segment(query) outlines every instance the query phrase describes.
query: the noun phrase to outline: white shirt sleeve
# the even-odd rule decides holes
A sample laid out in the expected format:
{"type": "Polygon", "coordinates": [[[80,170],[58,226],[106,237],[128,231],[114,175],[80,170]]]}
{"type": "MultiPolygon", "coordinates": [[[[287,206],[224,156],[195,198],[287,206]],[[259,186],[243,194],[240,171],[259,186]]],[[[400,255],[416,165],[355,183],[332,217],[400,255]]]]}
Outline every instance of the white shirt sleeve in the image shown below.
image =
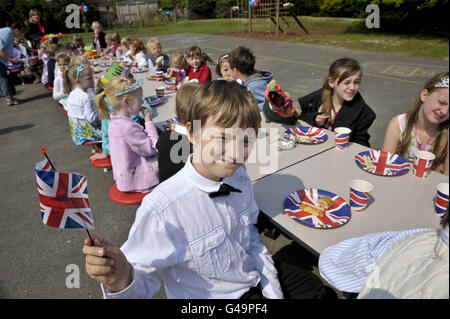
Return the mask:
{"type": "Polygon", "coordinates": [[[155,66],[150,58],[148,60],[148,64],[149,72],[152,74],[156,74],[157,69],[157,65],[155,63],[155,66]]]}
{"type": "Polygon", "coordinates": [[[82,99],[83,109],[83,118],[91,124],[99,121],[98,114],[94,106],[94,102],[92,98],[89,94],[85,94],[82,99]]]}
{"type": "Polygon", "coordinates": [[[59,76],[55,78],[54,83],[53,92],[53,96],[54,100],[59,100],[67,96],[68,95],[64,93],[63,82],[63,78],[60,76],[59,76]]]}
{"type": "Polygon", "coordinates": [[[111,294],[102,287],[105,298],[151,298],[160,288],[159,276],[158,271],[170,267],[179,263],[178,257],[182,254],[176,250],[164,223],[159,217],[155,209],[148,204],[149,200],[144,198],[143,202],[136,213],[136,219],[131,228],[128,239],[121,248],[127,259],[133,267],[133,281],[131,285],[122,291],[117,293],[111,294]]]}
{"type": "Polygon", "coordinates": [[[146,54],[142,53],[144,52],[140,52],[135,56],[135,61],[138,63],[138,67],[147,67],[148,63],[146,54]]]}

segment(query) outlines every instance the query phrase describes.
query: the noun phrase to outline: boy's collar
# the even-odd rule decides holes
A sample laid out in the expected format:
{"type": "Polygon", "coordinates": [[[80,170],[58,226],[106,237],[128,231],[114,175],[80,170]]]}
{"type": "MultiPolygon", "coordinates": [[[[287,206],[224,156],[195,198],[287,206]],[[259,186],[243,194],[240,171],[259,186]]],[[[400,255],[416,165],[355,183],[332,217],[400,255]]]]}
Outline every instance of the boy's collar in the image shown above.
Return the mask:
{"type": "Polygon", "coordinates": [[[195,168],[192,163],[193,157],[192,152],[189,156],[183,169],[188,177],[189,177],[191,182],[195,185],[195,187],[204,192],[208,193],[212,192],[217,191],[224,182],[234,187],[235,185],[230,179],[233,177],[228,177],[224,178],[219,182],[211,180],[202,176],[195,168]]]}
{"type": "Polygon", "coordinates": [[[175,131],[180,134],[181,134],[188,136],[186,127],[179,124],[176,124],[174,128],[174,132],[175,131]]]}

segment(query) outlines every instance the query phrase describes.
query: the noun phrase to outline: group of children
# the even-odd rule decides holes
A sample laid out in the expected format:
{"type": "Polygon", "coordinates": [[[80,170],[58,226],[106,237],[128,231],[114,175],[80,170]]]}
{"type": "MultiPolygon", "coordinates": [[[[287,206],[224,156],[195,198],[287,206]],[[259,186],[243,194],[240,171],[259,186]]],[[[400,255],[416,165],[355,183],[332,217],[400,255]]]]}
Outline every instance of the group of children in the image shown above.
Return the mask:
{"type": "MultiPolygon", "coordinates": [[[[273,72],[255,69],[256,60],[249,48],[239,47],[217,59],[215,69],[219,79],[214,82],[207,63],[212,61],[198,46],[192,46],[184,53],[163,54],[160,42],[154,37],[147,42],[148,53],[142,41],[102,35],[100,28],[92,43],[98,46],[105,45],[113,55],[151,70],[151,74],[161,71],[177,89],[175,109],[179,122],[172,131],[160,132],[153,123],[151,110],[143,107],[143,78],[129,74],[115,77],[100,91],[96,92],[92,69],[84,57],[62,52],[55,55],[59,71],[54,80],[54,97],[66,104],[71,135],[76,145],[82,145],[87,141],[102,140],[103,153],[95,154],[92,159],[110,156],[117,189],[126,192],[151,192],[142,202],[126,243],[120,249],[101,237],[85,241],[86,267],[88,274],[102,283],[103,295],[108,298],[151,297],[160,287],[158,277],[163,278],[167,296],[177,298],[326,298],[335,296],[315,275],[283,257],[269,255],[255,227],[259,210],[254,198],[252,185],[241,163],[234,158],[226,162],[193,160],[208,147],[223,146],[226,128],[239,129],[252,128],[257,132],[261,124],[260,113],[266,100],[266,87],[273,78],[273,72]],[[220,133],[206,138],[196,134],[193,122],[201,118],[201,129],[215,128],[220,133]]],[[[448,175],[449,76],[447,71],[434,76],[420,92],[416,104],[408,113],[397,116],[389,123],[382,149],[409,158],[418,148],[436,153],[433,169],[448,175]]],[[[350,141],[369,146],[369,129],[377,116],[365,102],[359,90],[363,72],[358,62],[350,58],[342,58],[333,63],[321,89],[298,99],[301,110],[300,118],[311,125],[332,130],[340,125],[352,129],[350,141]]],[[[244,145],[244,160],[248,157],[251,142],[245,139],[232,145],[244,145]]],[[[74,50],[79,47],[74,40],[74,50]]],[[[232,152],[233,156],[243,155],[232,152]]]]}

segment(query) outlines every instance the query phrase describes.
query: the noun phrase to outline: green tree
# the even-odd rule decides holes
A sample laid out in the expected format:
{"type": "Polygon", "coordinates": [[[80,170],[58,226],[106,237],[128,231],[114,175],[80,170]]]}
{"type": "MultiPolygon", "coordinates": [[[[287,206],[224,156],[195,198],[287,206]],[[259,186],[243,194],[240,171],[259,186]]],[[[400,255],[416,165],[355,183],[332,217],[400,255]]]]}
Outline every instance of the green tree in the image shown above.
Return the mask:
{"type": "Polygon", "coordinates": [[[190,13],[190,18],[200,19],[209,18],[213,18],[214,16],[214,11],[216,7],[216,1],[214,0],[188,0],[188,9],[190,13]]]}

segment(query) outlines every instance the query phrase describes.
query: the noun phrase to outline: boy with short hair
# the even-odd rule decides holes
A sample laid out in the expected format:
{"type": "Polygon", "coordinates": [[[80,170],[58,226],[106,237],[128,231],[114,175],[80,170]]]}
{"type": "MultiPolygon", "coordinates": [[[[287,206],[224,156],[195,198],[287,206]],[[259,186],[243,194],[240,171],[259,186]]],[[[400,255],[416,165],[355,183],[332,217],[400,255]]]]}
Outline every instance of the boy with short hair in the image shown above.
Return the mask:
{"type": "Polygon", "coordinates": [[[159,180],[161,183],[175,174],[184,167],[189,154],[192,153],[192,145],[189,140],[186,129],[189,100],[195,90],[200,87],[200,83],[190,82],[180,86],[177,92],[175,109],[178,119],[178,124],[176,124],[173,130],[167,130],[160,135],[156,145],[158,152],[159,180]]]}
{"type": "Polygon", "coordinates": [[[254,198],[252,183],[242,166],[255,139],[261,122],[259,110],[251,93],[238,83],[220,80],[206,83],[196,90],[189,101],[186,128],[190,140],[193,144],[193,153],[179,172],[156,187],[143,201],[136,214],[136,219],[125,243],[120,250],[104,239],[95,238],[93,247],[87,237],[82,251],[86,254],[86,270],[89,276],[102,283],[104,298],[149,298],[160,289],[159,277],[163,280],[167,298],[283,298],[283,292],[289,298],[294,290],[304,289],[305,277],[290,273],[279,279],[272,257],[264,245],[254,225],[257,219],[259,210],[254,198]],[[289,277],[291,281],[289,286],[282,281],[289,277]]]}
{"type": "Polygon", "coordinates": [[[265,93],[268,83],[273,79],[273,73],[266,70],[254,70],[256,60],[253,54],[248,48],[242,47],[238,47],[229,54],[229,62],[232,76],[234,80],[240,80],[254,96],[258,104],[260,111],[262,110],[265,100],[265,93]]]}
{"type": "Polygon", "coordinates": [[[157,38],[150,38],[147,43],[148,49],[148,57],[149,57],[148,61],[149,71],[152,73],[156,73],[156,71],[161,71],[166,72],[170,65],[169,56],[161,53],[161,44],[157,38]]]}

